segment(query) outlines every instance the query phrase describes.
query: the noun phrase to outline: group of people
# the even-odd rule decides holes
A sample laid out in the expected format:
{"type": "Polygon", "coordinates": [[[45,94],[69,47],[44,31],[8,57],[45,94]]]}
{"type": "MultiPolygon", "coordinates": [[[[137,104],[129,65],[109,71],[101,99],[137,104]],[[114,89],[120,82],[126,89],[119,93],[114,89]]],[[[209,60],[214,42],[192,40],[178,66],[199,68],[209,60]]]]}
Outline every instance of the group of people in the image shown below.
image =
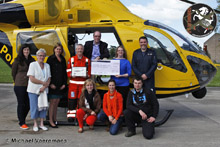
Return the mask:
{"type": "Polygon", "coordinates": [[[26,117],[29,111],[29,109],[31,113],[31,117],[34,121],[33,131],[38,131],[40,127],[40,129],[44,130],[48,130],[48,128],[44,126],[44,120],[46,117],[48,105],[48,97],[50,102],[49,111],[49,121],[51,127],[58,127],[53,123],[56,123],[56,119],[57,107],[59,103],[60,98],[62,98],[63,94],[63,90],[66,86],[67,81],[66,68],[66,63],[65,58],[61,55],[63,51],[61,44],[58,43],[54,48],[54,54],[49,57],[46,64],[44,60],[46,56],[46,52],[44,49],[40,49],[36,52],[37,60],[36,62],[30,55],[30,49],[28,45],[24,44],[20,49],[17,57],[12,65],[12,74],[14,81],[14,90],[17,97],[18,104],[17,109],[17,115],[19,120],[19,124],[21,129],[29,129],[25,122],[26,117]],[[40,124],[38,127],[37,119],[40,118],[40,124]],[[48,93],[48,87],[49,89],[49,96],[48,93]]]}
{"type": "Polygon", "coordinates": [[[94,130],[94,124],[97,119],[106,123],[108,132],[113,135],[117,134],[124,120],[128,129],[127,133],[125,135],[127,138],[136,134],[136,123],[141,123],[144,137],[151,140],[155,132],[154,129],[154,123],[158,113],[159,105],[155,95],[154,80],[154,72],[157,65],[156,52],[148,48],[148,42],[146,37],[140,37],[139,41],[140,45],[140,49],[138,49],[133,53],[132,66],[126,58],[126,52],[122,45],[116,49],[116,57],[112,60],[120,60],[120,75],[111,76],[111,78],[108,82],[108,92],[103,95],[103,102],[96,88],[96,85],[91,75],[91,61],[96,60],[95,61],[109,58],[109,52],[107,48],[107,43],[101,41],[101,34],[98,30],[93,33],[94,41],[87,41],[84,46],[82,44],[78,44],[75,49],[76,55],[69,59],[67,65],[64,57],[62,56],[63,48],[61,44],[57,43],[54,48],[54,54],[48,57],[47,63],[43,63],[47,52],[43,49],[39,49],[36,54],[37,56],[37,62],[30,56],[30,49],[27,45],[23,45],[20,49],[17,57],[12,66],[12,75],[15,83],[14,90],[18,101],[17,112],[20,128],[25,129],[30,128],[25,124],[26,117],[30,108],[31,117],[34,121],[33,131],[38,131],[39,129],[48,130],[44,125],[43,121],[46,117],[48,106],[49,108],[49,126],[53,128],[58,128],[56,116],[57,116],[57,108],[60,100],[63,96],[64,91],[67,87],[67,77],[69,77],[68,96],[68,108],[67,117],[76,117],[78,121],[79,127],[78,132],[81,133],[84,131],[83,126],[85,120],[88,125],[90,130],[94,130]],[[129,77],[131,74],[131,67],[136,75],[133,81],[134,88],[130,91],[129,86],[129,77]],[[81,67],[85,68],[83,76],[75,75],[74,68],[81,67]],[[37,119],[40,118],[40,125],[38,125],[37,119]],[[48,102],[47,97],[49,100],[49,105],[48,102]]]}

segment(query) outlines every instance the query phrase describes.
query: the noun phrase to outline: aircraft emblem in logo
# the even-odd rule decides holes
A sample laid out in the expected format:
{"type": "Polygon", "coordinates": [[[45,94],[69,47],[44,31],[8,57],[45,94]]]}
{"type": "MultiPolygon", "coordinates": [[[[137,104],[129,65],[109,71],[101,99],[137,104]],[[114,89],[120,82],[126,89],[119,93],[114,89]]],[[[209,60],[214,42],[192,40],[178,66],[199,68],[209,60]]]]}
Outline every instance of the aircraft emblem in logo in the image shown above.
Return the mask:
{"type": "Polygon", "coordinates": [[[188,8],[184,14],[183,21],[184,26],[187,32],[193,36],[198,37],[203,37],[207,36],[213,32],[216,26],[217,20],[214,10],[207,5],[203,4],[195,4],[188,8]]]}

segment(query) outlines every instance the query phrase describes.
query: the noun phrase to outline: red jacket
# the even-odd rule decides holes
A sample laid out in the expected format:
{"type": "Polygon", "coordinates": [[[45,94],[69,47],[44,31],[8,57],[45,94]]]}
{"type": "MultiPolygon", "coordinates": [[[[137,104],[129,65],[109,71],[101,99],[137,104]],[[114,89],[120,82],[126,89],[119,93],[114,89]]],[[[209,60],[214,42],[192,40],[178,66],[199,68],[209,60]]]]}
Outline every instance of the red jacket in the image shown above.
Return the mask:
{"type": "Polygon", "coordinates": [[[67,75],[70,79],[70,83],[75,84],[84,84],[84,82],[86,79],[91,77],[91,63],[89,59],[84,56],[80,59],[79,59],[77,55],[72,57],[68,60],[67,69],[67,75]],[[72,72],[72,67],[86,67],[86,63],[88,64],[87,69],[87,77],[74,77],[74,78],[71,76],[72,72]],[[73,65],[71,64],[74,63],[73,65]]]}

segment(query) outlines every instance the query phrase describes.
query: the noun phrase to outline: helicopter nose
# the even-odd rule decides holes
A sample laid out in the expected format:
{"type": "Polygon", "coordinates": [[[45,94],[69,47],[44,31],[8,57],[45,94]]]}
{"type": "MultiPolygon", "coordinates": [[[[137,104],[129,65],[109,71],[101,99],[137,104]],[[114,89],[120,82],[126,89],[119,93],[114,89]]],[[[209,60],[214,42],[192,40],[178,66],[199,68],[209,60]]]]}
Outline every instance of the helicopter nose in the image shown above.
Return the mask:
{"type": "Polygon", "coordinates": [[[192,56],[187,56],[187,60],[188,60],[197,78],[201,87],[204,87],[207,83],[208,85],[208,82],[212,80],[212,79],[215,75],[217,71],[217,69],[211,64],[199,58],[192,56]]]}

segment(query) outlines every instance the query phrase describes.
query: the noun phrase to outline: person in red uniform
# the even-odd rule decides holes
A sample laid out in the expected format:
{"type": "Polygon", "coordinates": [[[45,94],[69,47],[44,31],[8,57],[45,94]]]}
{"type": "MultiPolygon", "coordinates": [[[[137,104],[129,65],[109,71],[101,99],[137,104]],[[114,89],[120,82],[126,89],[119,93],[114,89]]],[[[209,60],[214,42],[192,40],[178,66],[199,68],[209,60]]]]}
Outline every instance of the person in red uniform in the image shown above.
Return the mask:
{"type": "MultiPolygon", "coordinates": [[[[68,60],[67,69],[67,75],[70,79],[69,83],[68,100],[68,107],[67,118],[75,118],[76,110],[77,106],[77,102],[80,97],[82,88],[85,81],[87,79],[91,77],[91,65],[90,61],[87,57],[83,56],[84,47],[82,44],[78,44],[76,47],[76,55],[72,57],[68,60]],[[85,67],[86,69],[86,73],[83,75],[76,74],[78,70],[79,71],[82,71],[82,68],[76,69],[75,72],[73,71],[74,67],[85,67]]],[[[85,72],[80,72],[83,73],[85,72]]]]}

